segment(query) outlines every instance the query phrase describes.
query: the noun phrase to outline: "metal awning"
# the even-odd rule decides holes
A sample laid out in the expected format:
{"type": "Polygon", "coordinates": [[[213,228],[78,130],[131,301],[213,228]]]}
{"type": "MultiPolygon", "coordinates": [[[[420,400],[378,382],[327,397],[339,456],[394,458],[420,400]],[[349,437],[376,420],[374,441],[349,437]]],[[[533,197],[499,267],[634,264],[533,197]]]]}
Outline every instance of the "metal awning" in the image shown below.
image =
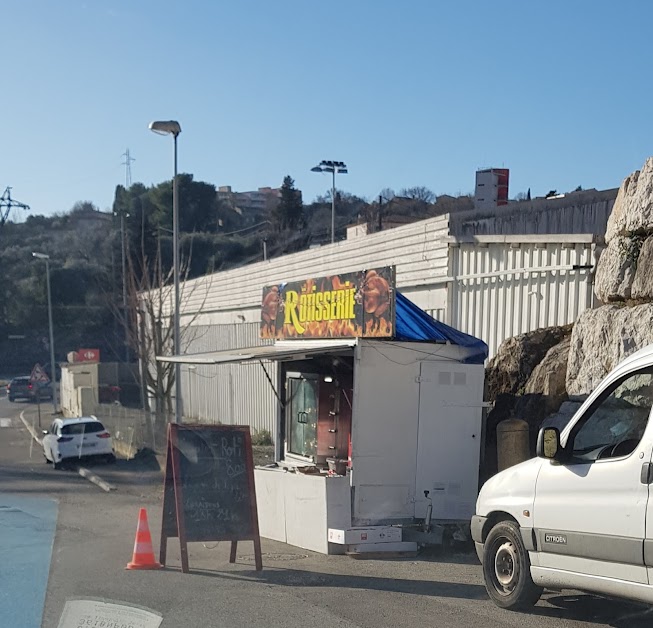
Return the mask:
{"type": "Polygon", "coordinates": [[[208,365],[215,364],[240,363],[265,360],[302,359],[303,356],[332,353],[336,353],[353,348],[359,340],[355,339],[278,341],[274,344],[262,346],[176,356],[157,356],[157,361],[174,363],[208,365]]]}

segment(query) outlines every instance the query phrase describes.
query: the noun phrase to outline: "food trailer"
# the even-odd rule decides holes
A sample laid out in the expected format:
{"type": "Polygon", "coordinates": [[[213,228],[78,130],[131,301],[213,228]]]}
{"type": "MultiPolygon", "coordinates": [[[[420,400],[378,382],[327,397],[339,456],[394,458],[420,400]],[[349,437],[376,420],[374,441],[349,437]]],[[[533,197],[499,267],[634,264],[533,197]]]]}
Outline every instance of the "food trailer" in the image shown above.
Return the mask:
{"type": "Polygon", "coordinates": [[[440,539],[446,526],[467,523],[474,512],[482,437],[482,403],[487,346],[480,340],[456,330],[432,318],[395,289],[394,266],[263,287],[261,335],[275,343],[262,346],[161,359],[199,364],[216,364],[278,361],[277,378],[269,378],[278,400],[275,436],[275,463],[254,470],[261,536],[322,553],[410,551],[426,539],[440,539]]]}

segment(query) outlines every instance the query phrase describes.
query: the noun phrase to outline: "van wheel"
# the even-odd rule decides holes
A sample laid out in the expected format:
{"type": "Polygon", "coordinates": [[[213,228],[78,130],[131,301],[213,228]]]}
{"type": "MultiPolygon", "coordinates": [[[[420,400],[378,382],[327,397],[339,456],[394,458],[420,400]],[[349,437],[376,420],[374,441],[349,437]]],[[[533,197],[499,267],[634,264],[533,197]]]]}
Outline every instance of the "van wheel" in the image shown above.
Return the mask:
{"type": "Polygon", "coordinates": [[[510,610],[526,609],[535,605],[541,596],[543,589],[535,585],[532,579],[530,571],[530,561],[522,539],[518,525],[511,521],[502,521],[494,526],[485,541],[483,567],[485,586],[490,597],[497,606],[510,610]]]}

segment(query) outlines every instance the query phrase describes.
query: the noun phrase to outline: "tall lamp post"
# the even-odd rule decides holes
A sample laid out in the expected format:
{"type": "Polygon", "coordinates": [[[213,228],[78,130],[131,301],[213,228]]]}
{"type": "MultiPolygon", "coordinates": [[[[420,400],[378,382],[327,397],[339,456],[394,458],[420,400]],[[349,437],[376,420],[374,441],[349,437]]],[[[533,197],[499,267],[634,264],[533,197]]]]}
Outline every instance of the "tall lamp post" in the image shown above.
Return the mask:
{"type": "Polygon", "coordinates": [[[335,243],[335,193],[336,189],[335,182],[335,174],[347,174],[348,172],[346,164],[344,162],[327,160],[323,160],[316,166],[310,169],[313,172],[328,172],[332,174],[332,191],[331,189],[332,201],[331,228],[331,243],[335,243]]]}
{"type": "Polygon", "coordinates": [[[33,252],[32,254],[34,258],[44,260],[46,265],[46,278],[47,292],[48,308],[49,330],[50,357],[52,392],[52,400],[54,413],[57,414],[57,388],[56,384],[57,380],[55,366],[55,359],[52,310],[49,262],[50,258],[49,255],[37,252],[33,252]]]}
{"type": "MultiPolygon", "coordinates": [[[[181,131],[180,123],[171,119],[170,121],[155,121],[150,123],[149,129],[160,135],[172,135],[174,142],[174,167],[173,190],[173,271],[174,293],[173,334],[173,355],[180,355],[180,309],[179,286],[179,226],[177,152],[177,138],[181,131]]],[[[181,372],[181,363],[175,362],[175,423],[181,423],[182,417],[181,372]]]]}

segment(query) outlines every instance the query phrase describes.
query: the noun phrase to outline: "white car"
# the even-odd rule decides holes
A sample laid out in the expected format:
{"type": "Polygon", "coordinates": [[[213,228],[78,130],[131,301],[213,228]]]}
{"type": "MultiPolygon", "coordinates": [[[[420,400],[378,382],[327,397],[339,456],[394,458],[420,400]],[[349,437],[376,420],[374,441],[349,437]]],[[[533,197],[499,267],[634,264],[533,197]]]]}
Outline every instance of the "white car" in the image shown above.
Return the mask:
{"type": "Polygon", "coordinates": [[[91,457],[98,458],[102,457],[108,462],[115,462],[115,457],[111,435],[95,416],[87,417],[63,419],[55,419],[49,430],[43,432],[42,443],[46,462],[53,463],[55,469],[60,468],[63,462],[70,461],[91,457]]]}
{"type": "Polygon", "coordinates": [[[653,604],[653,422],[650,417],[653,404],[653,349],[653,344],[637,352],[618,365],[596,388],[560,433],[556,427],[545,427],[540,432],[537,445],[537,457],[505,470],[488,480],[480,491],[471,527],[489,595],[498,606],[511,609],[525,608],[536,603],[545,587],[557,590],[569,588],[653,604]]]}

